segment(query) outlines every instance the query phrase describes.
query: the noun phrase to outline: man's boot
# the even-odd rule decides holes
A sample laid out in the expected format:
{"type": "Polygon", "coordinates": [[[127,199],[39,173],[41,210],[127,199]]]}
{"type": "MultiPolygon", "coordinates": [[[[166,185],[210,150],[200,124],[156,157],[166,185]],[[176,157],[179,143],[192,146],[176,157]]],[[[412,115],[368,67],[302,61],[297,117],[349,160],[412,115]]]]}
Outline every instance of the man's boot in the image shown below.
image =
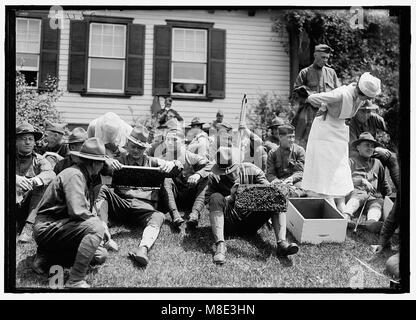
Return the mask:
{"type": "Polygon", "coordinates": [[[188,222],[187,220],[187,225],[189,229],[195,229],[198,225],[199,217],[199,213],[195,211],[192,211],[190,214],[188,222]]]}
{"type": "Polygon", "coordinates": [[[289,243],[288,241],[284,240],[279,240],[277,243],[277,253],[280,255],[284,256],[296,254],[298,252],[299,248],[295,243],[289,243]]]}
{"type": "Polygon", "coordinates": [[[181,217],[180,213],[176,210],[173,210],[171,213],[171,217],[174,225],[175,227],[179,227],[181,224],[185,222],[185,220],[181,217]]]}
{"type": "Polygon", "coordinates": [[[134,260],[142,267],[146,267],[149,262],[148,253],[148,248],[145,246],[139,246],[139,247],[136,251],[132,252],[129,252],[129,256],[134,260]]]}
{"type": "Polygon", "coordinates": [[[214,263],[219,264],[221,265],[225,263],[226,259],[225,255],[227,250],[226,251],[226,246],[224,241],[219,241],[215,246],[215,253],[213,259],[214,263]]]}

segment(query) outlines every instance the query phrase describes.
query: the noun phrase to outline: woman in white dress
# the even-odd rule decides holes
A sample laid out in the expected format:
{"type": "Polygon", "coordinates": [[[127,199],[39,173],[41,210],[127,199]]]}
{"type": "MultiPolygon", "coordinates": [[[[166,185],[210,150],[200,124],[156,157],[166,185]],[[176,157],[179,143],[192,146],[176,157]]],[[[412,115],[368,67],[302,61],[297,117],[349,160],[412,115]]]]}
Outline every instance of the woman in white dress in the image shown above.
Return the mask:
{"type": "Polygon", "coordinates": [[[381,81],[367,72],[361,75],[358,83],[353,83],[347,86],[341,86],[329,92],[325,92],[313,94],[308,97],[308,102],[319,109],[318,113],[313,122],[309,136],[306,150],[304,170],[302,184],[302,188],[307,190],[308,195],[327,198],[334,205],[336,205],[340,212],[344,212],[345,202],[345,196],[349,194],[353,189],[353,184],[348,159],[349,128],[345,123],[345,119],[353,117],[363,102],[369,99],[373,98],[381,92],[381,81]]]}

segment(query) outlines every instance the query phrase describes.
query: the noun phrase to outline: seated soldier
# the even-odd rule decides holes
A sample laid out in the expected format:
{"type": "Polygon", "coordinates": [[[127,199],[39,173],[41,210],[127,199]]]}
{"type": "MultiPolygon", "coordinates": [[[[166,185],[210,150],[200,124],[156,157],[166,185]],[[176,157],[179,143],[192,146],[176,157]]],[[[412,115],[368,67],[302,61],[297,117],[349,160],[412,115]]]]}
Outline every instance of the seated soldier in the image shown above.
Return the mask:
{"type": "Polygon", "coordinates": [[[195,228],[198,224],[199,218],[204,207],[205,193],[207,186],[207,178],[210,173],[211,164],[209,164],[206,157],[191,152],[186,149],[184,142],[184,136],[182,131],[178,130],[170,130],[165,139],[166,151],[162,158],[165,160],[179,160],[183,166],[183,170],[179,175],[174,178],[166,178],[164,182],[164,190],[167,201],[168,208],[173,222],[176,227],[180,226],[184,221],[179,212],[177,207],[177,203],[183,204],[183,207],[187,206],[192,208],[187,224],[190,229],[195,228]]]}
{"type": "Polygon", "coordinates": [[[188,151],[198,154],[202,156],[207,157],[208,156],[209,146],[209,141],[207,133],[206,133],[202,130],[204,122],[200,122],[199,117],[195,117],[191,122],[190,126],[191,128],[188,133],[189,135],[193,137],[188,146],[187,147],[188,151]]]}
{"type": "MultiPolygon", "coordinates": [[[[75,128],[74,128],[69,136],[68,141],[69,150],[72,151],[80,151],[81,148],[86,139],[88,138],[87,133],[82,127],[77,127],[75,128]]],[[[77,157],[70,153],[64,158],[55,165],[54,170],[55,173],[58,174],[65,169],[72,166],[75,162],[77,159],[77,157]]]]}
{"type": "MultiPolygon", "coordinates": [[[[370,132],[375,138],[378,131],[382,131],[387,132],[386,124],[383,118],[376,113],[379,107],[367,100],[359,109],[354,117],[349,121],[349,141],[352,142],[359,138],[359,135],[364,132],[370,132]]],[[[396,154],[381,146],[377,146],[374,151],[372,157],[380,160],[383,165],[388,168],[392,180],[394,184],[397,184],[400,179],[399,174],[399,166],[396,154]]],[[[350,157],[358,155],[356,150],[350,142],[349,147],[349,151],[350,157]]]]}
{"type": "Polygon", "coordinates": [[[354,188],[344,210],[343,215],[346,219],[350,220],[360,207],[365,206],[364,210],[367,214],[367,220],[360,225],[372,232],[379,232],[382,225],[379,221],[382,215],[383,197],[391,193],[391,188],[385,176],[385,169],[379,160],[371,157],[375,149],[379,144],[368,131],[360,134],[359,138],[351,143],[359,153],[357,155],[350,158],[350,164],[354,188]]]}
{"type": "Polygon", "coordinates": [[[172,118],[166,122],[162,125],[159,125],[156,129],[154,133],[153,141],[151,143],[150,147],[146,150],[146,154],[152,157],[160,157],[161,153],[160,152],[163,145],[166,134],[169,130],[174,129],[180,128],[180,124],[176,118],[172,118]]]}
{"type": "MultiPolygon", "coordinates": [[[[238,136],[241,140],[241,147],[242,162],[246,162],[253,163],[263,171],[265,171],[267,167],[267,153],[265,147],[263,146],[263,142],[261,138],[249,129],[248,129],[247,125],[243,124],[239,126],[239,132],[234,136],[233,141],[234,143],[238,143],[238,136]]],[[[234,145],[235,147],[238,145],[234,145]]]]}
{"type": "Polygon", "coordinates": [[[36,216],[34,210],[49,183],[55,178],[55,174],[50,163],[42,156],[34,152],[35,142],[42,138],[42,133],[34,130],[33,126],[26,122],[17,126],[16,131],[16,209],[17,232],[21,234],[18,239],[19,242],[29,242],[32,238],[32,227],[36,216]]]}
{"type": "Polygon", "coordinates": [[[97,216],[96,212],[90,209],[94,206],[91,201],[91,177],[102,169],[105,159],[105,146],[98,138],[91,138],[85,141],[79,152],[73,151],[72,153],[79,157],[78,163],[62,171],[52,182],[48,187],[37,208],[37,215],[34,227],[34,235],[38,248],[32,267],[38,273],[45,273],[45,266],[57,263],[51,259],[70,261],[72,265],[66,287],[73,288],[90,288],[85,279],[90,263],[103,263],[107,256],[107,251],[99,245],[109,233],[105,225],[97,216]]]}
{"type": "Polygon", "coordinates": [[[266,177],[270,183],[282,183],[296,187],[296,192],[300,195],[304,194],[301,189],[301,183],[303,172],[305,157],[305,150],[300,146],[295,143],[295,135],[294,131],[295,129],[291,124],[278,126],[278,130],[280,138],[280,146],[270,151],[268,155],[266,177]]]}
{"type": "Polygon", "coordinates": [[[69,152],[69,146],[64,142],[65,128],[66,124],[53,123],[49,121],[45,121],[45,127],[44,144],[39,149],[39,153],[43,155],[47,160],[51,162],[53,168],[58,161],[62,160],[69,152]]]}
{"type": "Polygon", "coordinates": [[[271,135],[270,135],[265,139],[264,144],[265,147],[267,152],[278,147],[280,143],[280,141],[278,127],[285,124],[282,118],[276,116],[272,121],[272,124],[267,128],[271,130],[271,135]]]}
{"type": "Polygon", "coordinates": [[[243,212],[237,211],[234,207],[235,193],[236,189],[239,184],[269,184],[263,172],[255,165],[248,163],[243,163],[239,164],[234,160],[239,158],[234,153],[235,149],[224,147],[220,147],[217,153],[216,162],[212,168],[212,174],[208,179],[208,188],[205,195],[205,202],[209,208],[211,225],[212,230],[214,237],[215,254],[213,258],[214,263],[221,264],[225,263],[226,248],[224,234],[229,233],[233,234],[238,233],[254,233],[271,218],[277,243],[277,250],[279,254],[288,255],[297,253],[298,249],[297,244],[286,242],[286,212],[263,212],[255,215],[248,211],[243,212]]]}
{"type": "MultiPolygon", "coordinates": [[[[107,185],[103,185],[100,190],[97,198],[96,207],[101,219],[107,224],[109,220],[116,221],[122,221],[135,223],[139,223],[144,226],[143,235],[137,250],[128,254],[140,265],[144,267],[149,263],[148,252],[156,240],[164,220],[164,214],[157,210],[157,206],[159,190],[145,188],[124,186],[116,186],[113,192],[107,185]]],[[[127,154],[114,159],[109,167],[110,175],[116,170],[120,170],[122,165],[152,167],[159,167],[161,171],[173,177],[180,173],[183,167],[179,161],[167,161],[157,158],[146,156],[145,151],[148,146],[148,130],[143,126],[138,126],[133,129],[128,139],[126,146],[127,154]]]]}
{"type": "Polygon", "coordinates": [[[210,129],[210,134],[209,132],[210,140],[208,155],[208,161],[215,161],[216,154],[219,147],[222,146],[227,147],[231,147],[233,142],[232,126],[229,123],[224,122],[217,124],[217,129],[210,129]]]}

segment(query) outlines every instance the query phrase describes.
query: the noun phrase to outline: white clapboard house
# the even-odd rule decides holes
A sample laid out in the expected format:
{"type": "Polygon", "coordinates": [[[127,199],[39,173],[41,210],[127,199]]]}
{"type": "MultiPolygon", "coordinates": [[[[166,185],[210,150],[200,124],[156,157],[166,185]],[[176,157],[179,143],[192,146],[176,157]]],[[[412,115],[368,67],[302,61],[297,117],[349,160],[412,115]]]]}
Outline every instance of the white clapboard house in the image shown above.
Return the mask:
{"type": "Polygon", "coordinates": [[[249,104],[257,100],[261,93],[275,93],[288,100],[293,74],[298,71],[293,64],[287,31],[279,32],[272,31],[273,19],[282,13],[274,9],[249,10],[245,9],[204,10],[196,9],[136,9],[114,10],[110,6],[110,10],[66,10],[54,16],[47,11],[21,10],[16,11],[16,68],[25,73],[28,80],[34,81],[38,87],[49,74],[58,76],[64,94],[56,105],[69,125],[86,125],[93,119],[107,112],[115,112],[128,122],[132,123],[131,108],[135,117],[149,115],[154,96],[159,96],[162,107],[164,102],[163,96],[173,96],[173,106],[183,117],[188,124],[194,116],[199,116],[202,121],[211,122],[219,108],[225,112],[225,120],[237,127],[243,93],[247,94],[249,104]]]}

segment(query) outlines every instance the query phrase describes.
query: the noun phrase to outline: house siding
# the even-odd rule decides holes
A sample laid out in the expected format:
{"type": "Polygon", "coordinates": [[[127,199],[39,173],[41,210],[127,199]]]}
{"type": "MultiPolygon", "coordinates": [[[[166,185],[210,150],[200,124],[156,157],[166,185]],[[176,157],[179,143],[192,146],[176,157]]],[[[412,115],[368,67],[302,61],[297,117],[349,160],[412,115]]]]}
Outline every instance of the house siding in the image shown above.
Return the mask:
{"type": "MultiPolygon", "coordinates": [[[[129,107],[133,108],[134,116],[145,117],[150,115],[150,107],[153,101],[152,90],[153,50],[153,26],[167,23],[166,19],[193,21],[213,22],[215,28],[226,29],[226,70],[225,99],[216,99],[212,101],[174,100],[172,107],[181,114],[187,124],[194,116],[199,116],[202,121],[209,122],[213,120],[218,109],[222,109],[225,114],[224,121],[228,121],[235,127],[238,123],[242,96],[246,92],[250,104],[255,103],[261,93],[274,92],[281,96],[283,100],[287,100],[290,86],[290,67],[288,49],[288,37],[286,33],[281,34],[272,31],[272,17],[277,15],[278,11],[262,10],[257,10],[255,16],[249,17],[246,10],[217,10],[213,13],[203,10],[100,10],[92,12],[98,15],[103,15],[134,18],[134,23],[146,25],[145,46],[144,87],[144,95],[125,98],[85,96],[67,91],[69,41],[69,19],[65,20],[64,27],[61,31],[59,66],[60,87],[65,92],[62,98],[58,101],[57,106],[66,122],[86,124],[98,116],[111,111],[116,113],[127,122],[132,123],[132,117],[129,107]]],[[[67,16],[77,19],[81,16],[81,11],[67,11],[67,16]]]]}

